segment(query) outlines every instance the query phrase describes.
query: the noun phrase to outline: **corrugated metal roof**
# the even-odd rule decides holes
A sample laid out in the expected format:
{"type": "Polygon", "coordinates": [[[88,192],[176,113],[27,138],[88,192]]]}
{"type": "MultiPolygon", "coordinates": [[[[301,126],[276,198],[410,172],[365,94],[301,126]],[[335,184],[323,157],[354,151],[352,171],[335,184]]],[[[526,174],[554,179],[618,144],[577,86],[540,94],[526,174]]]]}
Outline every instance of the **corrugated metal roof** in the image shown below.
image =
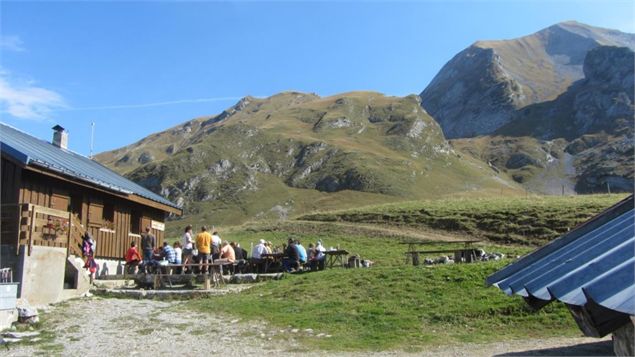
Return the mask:
{"type": "Polygon", "coordinates": [[[6,124],[0,123],[0,150],[23,164],[39,166],[58,173],[87,182],[91,184],[117,192],[128,194],[134,194],[171,207],[179,209],[174,203],[127,179],[97,162],[69,150],[59,148],[46,141],[38,139],[6,124]]]}
{"type": "Polygon", "coordinates": [[[545,302],[558,300],[570,305],[584,306],[591,300],[595,303],[608,309],[635,316],[635,216],[633,196],[630,197],[565,235],[557,239],[489,277],[486,283],[496,286],[509,295],[515,294],[545,302]]]}

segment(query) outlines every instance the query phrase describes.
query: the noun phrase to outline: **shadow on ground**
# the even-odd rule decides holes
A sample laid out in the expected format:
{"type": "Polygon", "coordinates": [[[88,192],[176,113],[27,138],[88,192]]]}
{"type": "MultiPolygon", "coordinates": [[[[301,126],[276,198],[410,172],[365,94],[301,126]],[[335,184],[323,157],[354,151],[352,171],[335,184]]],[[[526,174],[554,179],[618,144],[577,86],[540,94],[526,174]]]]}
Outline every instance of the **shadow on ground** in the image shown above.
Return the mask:
{"type": "Polygon", "coordinates": [[[612,341],[603,341],[599,342],[582,344],[571,346],[543,349],[531,350],[507,353],[496,355],[497,357],[510,356],[614,356],[612,341]]]}

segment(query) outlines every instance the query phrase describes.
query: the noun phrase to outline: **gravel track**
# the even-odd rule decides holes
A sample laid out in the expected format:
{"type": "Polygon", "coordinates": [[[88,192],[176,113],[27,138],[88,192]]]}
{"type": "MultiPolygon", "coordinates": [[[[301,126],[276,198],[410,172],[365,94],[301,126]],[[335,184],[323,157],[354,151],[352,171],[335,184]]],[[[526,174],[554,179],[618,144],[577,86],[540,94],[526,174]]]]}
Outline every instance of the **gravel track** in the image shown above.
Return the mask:
{"type": "MultiPolygon", "coordinates": [[[[88,357],[93,356],[188,356],[221,355],[228,356],[265,355],[329,356],[335,355],[350,356],[544,356],[552,355],[565,356],[599,356],[612,355],[611,339],[568,338],[510,341],[503,341],[491,344],[469,344],[433,347],[428,350],[414,354],[397,351],[370,353],[341,353],[306,351],[296,337],[308,337],[318,332],[280,330],[267,327],[265,323],[257,321],[242,321],[230,316],[222,316],[211,311],[207,314],[197,315],[183,308],[184,301],[168,302],[151,300],[107,299],[94,297],[71,301],[55,306],[45,314],[44,329],[53,329],[55,336],[52,341],[44,340],[33,344],[22,343],[7,347],[0,346],[0,355],[11,356],[55,355],[88,357]]],[[[327,343],[328,337],[320,337],[327,343]]]]}

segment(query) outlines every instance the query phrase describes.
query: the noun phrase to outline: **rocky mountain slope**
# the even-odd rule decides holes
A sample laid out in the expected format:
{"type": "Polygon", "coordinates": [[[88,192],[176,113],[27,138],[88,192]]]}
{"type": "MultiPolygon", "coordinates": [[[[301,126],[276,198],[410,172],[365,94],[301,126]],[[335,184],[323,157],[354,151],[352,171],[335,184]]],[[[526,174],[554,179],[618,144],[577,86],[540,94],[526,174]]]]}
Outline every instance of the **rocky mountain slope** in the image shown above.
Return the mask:
{"type": "Polygon", "coordinates": [[[497,130],[496,134],[519,136],[532,136],[544,139],[562,138],[572,141],[583,135],[604,131],[613,135],[632,133],[633,106],[634,86],[634,52],[628,48],[622,47],[600,46],[588,52],[584,62],[583,70],[585,77],[573,84],[556,99],[528,106],[513,115],[511,122],[497,130]]]}
{"type": "Polygon", "coordinates": [[[576,190],[580,192],[590,192],[607,189],[607,184],[615,190],[632,191],[633,185],[634,159],[633,129],[635,114],[635,75],[634,71],[635,53],[630,48],[602,46],[589,51],[584,63],[585,78],[576,82],[565,92],[554,100],[529,106],[517,113],[512,121],[496,132],[500,134],[518,136],[530,136],[546,140],[563,138],[569,142],[563,152],[574,156],[577,180],[576,190]]]}
{"type": "Polygon", "coordinates": [[[494,136],[484,136],[479,138],[456,140],[455,145],[464,151],[487,160],[511,174],[514,179],[539,192],[555,193],[563,186],[570,192],[606,192],[610,187],[615,191],[632,191],[634,166],[633,121],[635,117],[634,94],[634,67],[635,59],[633,50],[623,47],[600,46],[589,51],[584,61],[584,78],[574,83],[563,93],[553,100],[527,106],[512,115],[511,121],[496,131],[494,136]]]}
{"type": "Polygon", "coordinates": [[[317,209],[353,207],[363,204],[441,196],[446,194],[479,190],[499,192],[502,188],[510,192],[519,191],[520,187],[477,160],[457,154],[446,141],[438,124],[421,108],[418,96],[390,97],[370,92],[354,92],[323,98],[313,94],[287,92],[263,99],[247,97],[219,115],[195,119],[117,150],[100,154],[95,159],[183,206],[190,223],[207,222],[237,223],[253,218],[282,218],[317,209]]]}
{"type": "Polygon", "coordinates": [[[516,39],[499,41],[479,41],[458,54],[445,65],[421,94],[422,106],[439,122],[447,138],[470,137],[492,133],[512,120],[516,111],[528,105],[555,99],[574,82],[583,78],[583,63],[588,51],[601,45],[620,46],[635,49],[635,35],[590,26],[575,22],[563,22],[547,28],[533,34],[516,39]]]}
{"type": "Polygon", "coordinates": [[[255,219],[283,219],[311,211],[355,207],[361,205],[463,194],[516,193],[525,190],[549,194],[599,192],[633,190],[633,52],[635,35],[567,21],[515,40],[477,42],[448,62],[420,96],[389,97],[373,92],[353,92],[322,98],[314,94],[286,92],[267,98],[246,97],[220,114],[192,120],[123,148],[98,155],[97,160],[181,205],[186,213],[183,223],[213,223],[234,224],[255,219]]]}

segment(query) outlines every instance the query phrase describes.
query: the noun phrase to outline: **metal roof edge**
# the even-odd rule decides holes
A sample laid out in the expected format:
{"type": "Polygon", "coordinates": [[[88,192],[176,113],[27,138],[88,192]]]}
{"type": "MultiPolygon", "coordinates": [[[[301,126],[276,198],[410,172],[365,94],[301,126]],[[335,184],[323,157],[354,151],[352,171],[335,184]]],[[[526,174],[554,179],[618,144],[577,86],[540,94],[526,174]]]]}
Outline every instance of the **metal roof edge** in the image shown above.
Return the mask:
{"type": "Polygon", "coordinates": [[[579,225],[571,231],[564,235],[554,240],[542,247],[526,255],[517,261],[510,264],[486,278],[486,285],[490,286],[523,269],[529,265],[542,258],[554,251],[561,248],[574,241],[581,236],[593,230],[598,226],[602,225],[616,217],[633,208],[634,204],[634,195],[630,196],[603,211],[587,221],[579,225]]]}
{"type": "Polygon", "coordinates": [[[581,288],[582,292],[587,300],[587,302],[585,306],[589,304],[594,304],[603,308],[606,309],[618,312],[619,313],[628,315],[632,315],[632,311],[620,311],[616,309],[614,308],[616,307],[608,307],[595,300],[594,298],[587,288],[583,287],[584,288],[581,288]]]}
{"type": "Polygon", "coordinates": [[[0,142],[0,152],[6,153],[14,159],[26,165],[28,164],[30,160],[29,156],[3,142],[0,142]]]}

